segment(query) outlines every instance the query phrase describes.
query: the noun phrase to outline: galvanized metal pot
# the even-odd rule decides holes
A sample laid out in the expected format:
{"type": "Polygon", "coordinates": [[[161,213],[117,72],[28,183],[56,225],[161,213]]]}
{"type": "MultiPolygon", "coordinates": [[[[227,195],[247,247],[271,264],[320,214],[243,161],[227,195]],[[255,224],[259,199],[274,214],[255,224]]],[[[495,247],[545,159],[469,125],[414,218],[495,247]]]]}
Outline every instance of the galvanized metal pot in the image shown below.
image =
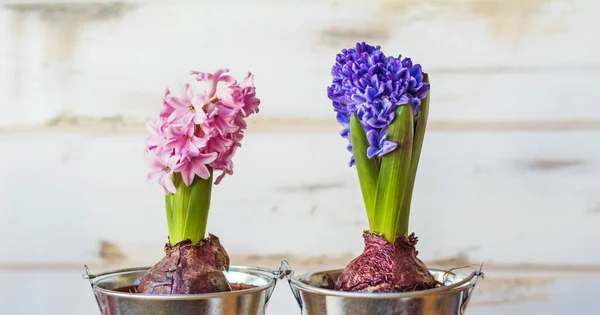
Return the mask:
{"type": "Polygon", "coordinates": [[[356,293],[336,291],[331,289],[343,269],[304,274],[296,277],[288,264],[283,263],[283,271],[287,277],[292,291],[304,315],[344,315],[348,314],[355,315],[387,315],[391,314],[398,315],[455,315],[464,313],[479,277],[483,277],[483,273],[476,271],[465,275],[461,275],[437,269],[430,269],[430,273],[445,286],[429,290],[406,293],[356,293]]]}
{"type": "Polygon", "coordinates": [[[271,295],[275,287],[278,276],[277,272],[263,268],[239,266],[230,266],[229,272],[225,273],[227,280],[231,283],[236,283],[254,286],[253,288],[237,291],[207,294],[183,295],[154,295],[131,293],[116,291],[120,288],[135,286],[139,284],[139,280],[150,267],[126,269],[99,274],[89,274],[87,267],[84,277],[90,281],[92,289],[98,303],[102,315],[177,315],[232,315],[243,314],[247,315],[264,314],[271,295]]]}

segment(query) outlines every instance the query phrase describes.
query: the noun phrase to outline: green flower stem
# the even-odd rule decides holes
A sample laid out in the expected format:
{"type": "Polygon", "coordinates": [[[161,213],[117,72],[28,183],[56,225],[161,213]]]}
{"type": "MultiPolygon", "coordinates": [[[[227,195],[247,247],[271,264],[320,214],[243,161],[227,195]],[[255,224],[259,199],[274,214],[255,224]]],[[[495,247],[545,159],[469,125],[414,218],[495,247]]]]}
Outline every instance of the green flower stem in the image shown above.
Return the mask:
{"type": "Polygon", "coordinates": [[[355,114],[352,114],[350,118],[350,130],[351,140],[355,161],[363,198],[369,221],[369,225],[371,229],[374,227],[374,210],[377,187],[377,181],[379,172],[377,162],[375,158],[371,159],[367,158],[367,151],[369,144],[363,127],[360,121],[355,114]]]}
{"type": "Polygon", "coordinates": [[[175,244],[187,239],[191,240],[193,244],[198,243],[205,236],[210,203],[212,184],[212,169],[209,168],[211,176],[206,180],[196,177],[190,186],[186,186],[179,174],[173,175],[173,181],[177,189],[177,194],[170,194],[166,196],[167,221],[169,229],[169,239],[171,244],[175,244]]]}
{"type": "MultiPolygon", "coordinates": [[[[402,215],[398,217],[398,221],[396,222],[397,230],[396,230],[398,234],[408,234],[409,220],[411,205],[413,191],[422,148],[427,123],[429,107],[430,91],[429,91],[424,99],[422,100],[420,110],[418,114],[417,124],[415,127],[414,139],[412,153],[408,182],[406,188],[405,194],[402,201],[402,215]]],[[[423,82],[429,83],[428,75],[425,72],[423,82]]]]}
{"type": "Polygon", "coordinates": [[[175,235],[175,231],[173,221],[172,200],[172,194],[167,194],[166,196],[165,194],[165,199],[167,218],[168,231],[169,237],[169,241],[172,245],[176,243],[172,243],[173,238],[175,235]]]}
{"type": "Polygon", "coordinates": [[[399,221],[402,224],[408,221],[408,215],[402,212],[403,199],[409,180],[409,172],[411,161],[413,147],[414,127],[414,118],[411,106],[407,104],[398,106],[396,110],[396,117],[388,129],[387,136],[387,140],[398,143],[397,148],[391,152],[381,157],[381,163],[380,172],[377,184],[377,188],[374,212],[374,231],[383,235],[389,243],[393,243],[397,233],[406,233],[397,227],[399,221]]]}

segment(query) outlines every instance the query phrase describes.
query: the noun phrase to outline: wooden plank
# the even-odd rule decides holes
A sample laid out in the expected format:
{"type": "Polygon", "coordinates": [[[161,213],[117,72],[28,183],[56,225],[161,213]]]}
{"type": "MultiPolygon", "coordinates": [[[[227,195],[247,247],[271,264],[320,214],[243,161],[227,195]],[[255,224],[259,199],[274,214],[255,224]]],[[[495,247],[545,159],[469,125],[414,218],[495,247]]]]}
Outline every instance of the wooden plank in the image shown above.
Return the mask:
{"type": "MultiPolygon", "coordinates": [[[[432,105],[430,118],[433,124],[452,124],[465,127],[483,123],[479,128],[500,123],[519,124],[553,122],[561,124],[577,121],[600,124],[600,108],[594,105],[594,101],[600,98],[600,89],[595,88],[594,83],[600,81],[600,72],[573,71],[559,74],[537,73],[521,74],[517,73],[463,74],[432,74],[432,105]]],[[[148,117],[154,117],[160,106],[162,89],[146,90],[147,95],[134,101],[141,106],[132,107],[127,102],[129,90],[117,88],[108,93],[104,90],[89,91],[89,101],[80,103],[79,99],[87,99],[83,94],[85,90],[74,89],[74,94],[81,97],[68,97],[68,110],[64,113],[43,101],[37,105],[41,113],[32,114],[35,119],[42,117],[46,118],[45,124],[51,125],[62,119],[67,122],[90,117],[107,122],[114,121],[120,124],[136,123],[140,124],[148,117]]],[[[289,97],[280,90],[273,89],[268,84],[264,87],[259,85],[258,94],[262,98],[261,114],[252,118],[259,121],[296,120],[301,124],[308,120],[335,125],[335,115],[331,103],[325,94],[326,84],[319,85],[308,81],[304,84],[298,81],[298,85],[305,85],[306,95],[288,101],[289,97]]],[[[33,107],[7,106],[4,118],[6,128],[20,120],[22,123],[31,119],[29,112],[35,113],[33,107]]],[[[323,76],[327,76],[327,71],[322,71],[323,76]]]]}
{"type": "MultiPolygon", "coordinates": [[[[502,264],[519,263],[582,265],[600,264],[600,253],[589,248],[589,240],[598,237],[599,205],[597,190],[600,159],[599,132],[479,132],[430,132],[427,136],[415,190],[411,228],[419,234],[421,256],[427,261],[457,257],[502,264]]],[[[41,132],[0,135],[0,155],[4,157],[0,169],[0,228],[6,236],[0,240],[0,263],[85,263],[94,264],[119,258],[119,251],[131,262],[142,264],[152,263],[160,257],[167,234],[161,188],[144,182],[147,170],[142,161],[143,134],[114,135],[41,132]]],[[[361,231],[367,227],[355,170],[348,168],[344,141],[334,133],[288,134],[253,134],[250,130],[243,147],[235,158],[237,173],[215,188],[208,230],[217,234],[233,255],[320,257],[351,257],[362,250],[361,231]]]]}
{"type": "Polygon", "coordinates": [[[248,69],[255,73],[259,96],[264,100],[262,118],[330,120],[333,116],[325,90],[330,81],[329,72],[336,52],[360,40],[383,44],[387,52],[400,52],[422,63],[431,75],[434,86],[432,119],[443,121],[512,121],[589,119],[600,120],[600,108],[591,103],[600,96],[594,85],[600,78],[600,37],[595,36],[600,4],[592,0],[517,0],[393,1],[389,0],[317,1],[264,1],[179,2],[175,5],[161,2],[19,4],[15,2],[0,7],[0,126],[45,123],[61,114],[89,117],[132,117],[139,120],[153,114],[166,85],[178,90],[190,69],[211,70],[221,66],[231,67],[237,76],[243,76],[248,69]],[[228,17],[227,23],[221,23],[225,11],[228,17]],[[220,25],[218,31],[205,25],[220,25]],[[171,48],[179,42],[184,48],[171,48]],[[156,20],[165,21],[157,28],[156,20]]]}

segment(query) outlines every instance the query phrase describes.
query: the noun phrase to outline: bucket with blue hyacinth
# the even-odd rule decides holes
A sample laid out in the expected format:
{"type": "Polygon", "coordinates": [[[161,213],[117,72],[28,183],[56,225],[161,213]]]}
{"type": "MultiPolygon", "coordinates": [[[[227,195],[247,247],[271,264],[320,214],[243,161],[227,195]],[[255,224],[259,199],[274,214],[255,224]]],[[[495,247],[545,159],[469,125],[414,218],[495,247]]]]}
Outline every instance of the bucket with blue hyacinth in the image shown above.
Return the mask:
{"type": "Polygon", "coordinates": [[[383,53],[380,46],[372,46],[363,42],[350,49],[343,49],[337,56],[332,70],[333,82],[327,89],[327,94],[333,105],[337,120],[342,126],[341,136],[348,140],[347,148],[351,155],[349,164],[356,167],[370,229],[363,232],[364,252],[350,262],[345,269],[312,273],[290,278],[291,286],[304,314],[323,314],[318,312],[342,314],[462,314],[477,280],[483,275],[478,270],[464,276],[442,270],[429,269],[417,256],[417,236],[409,231],[409,220],[412,196],[428,118],[430,85],[428,76],[419,64],[414,63],[410,58],[387,56],[383,53]]]}
{"type": "Polygon", "coordinates": [[[419,64],[415,64],[408,58],[386,56],[380,48],[361,43],[354,48],[343,50],[337,57],[332,71],[333,83],[328,89],[328,96],[333,102],[338,121],[343,127],[341,135],[349,140],[348,148],[352,155],[349,165],[356,165],[370,228],[364,232],[365,252],[351,262],[337,280],[335,289],[354,292],[403,292],[435,288],[437,283],[426,267],[416,256],[416,236],[408,234],[409,215],[413,188],[426,127],[430,87],[427,76],[419,64]]]}

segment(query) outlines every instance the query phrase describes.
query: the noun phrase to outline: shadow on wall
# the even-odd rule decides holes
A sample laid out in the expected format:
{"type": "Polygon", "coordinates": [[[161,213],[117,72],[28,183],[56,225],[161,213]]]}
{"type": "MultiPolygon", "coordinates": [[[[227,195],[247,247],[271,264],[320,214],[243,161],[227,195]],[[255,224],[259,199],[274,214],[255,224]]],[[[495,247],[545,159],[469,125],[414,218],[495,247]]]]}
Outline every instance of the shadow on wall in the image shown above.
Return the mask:
{"type": "MultiPolygon", "coordinates": [[[[484,21],[494,39],[509,42],[517,42],[527,35],[536,34],[557,33],[565,30],[564,21],[562,14],[556,15],[556,18],[544,19],[542,24],[536,17],[543,14],[546,8],[552,4],[572,6],[573,0],[474,0],[451,1],[380,0],[375,6],[374,13],[362,21],[355,21],[340,20],[332,26],[322,31],[318,43],[333,47],[344,46],[351,46],[358,40],[383,42],[393,37],[395,32],[401,31],[414,22],[422,21],[432,16],[440,17],[453,21],[462,16],[468,19],[480,19],[484,21]]],[[[336,0],[332,2],[333,12],[340,10],[343,1],[336,0]]],[[[373,3],[369,2],[367,7],[372,7],[373,3]]]]}
{"type": "Polygon", "coordinates": [[[86,24],[99,22],[119,20],[128,12],[135,8],[136,4],[121,2],[114,2],[110,3],[52,3],[48,4],[30,3],[8,3],[4,4],[4,8],[12,12],[10,24],[11,32],[16,35],[21,35],[25,31],[27,22],[30,17],[38,20],[42,23],[45,37],[47,40],[45,45],[47,61],[56,61],[63,62],[72,60],[75,51],[77,47],[86,24]]]}

